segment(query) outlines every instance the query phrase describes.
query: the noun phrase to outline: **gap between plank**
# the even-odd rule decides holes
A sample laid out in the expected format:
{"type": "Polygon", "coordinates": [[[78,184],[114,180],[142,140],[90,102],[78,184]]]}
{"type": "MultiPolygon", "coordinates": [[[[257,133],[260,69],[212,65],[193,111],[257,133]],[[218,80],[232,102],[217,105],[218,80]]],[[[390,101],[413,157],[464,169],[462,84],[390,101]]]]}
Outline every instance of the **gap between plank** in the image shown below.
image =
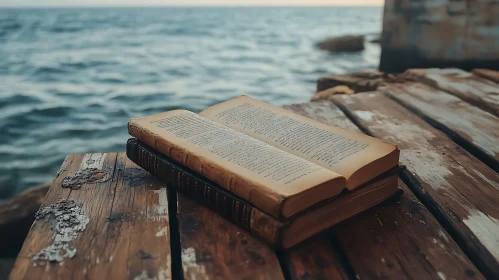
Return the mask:
{"type": "Polygon", "coordinates": [[[286,280],[292,280],[293,278],[289,268],[287,267],[286,262],[286,258],[285,254],[286,254],[284,251],[277,249],[275,250],[275,254],[279,262],[280,267],[284,278],[286,280]]]}
{"type": "Polygon", "coordinates": [[[333,227],[333,229],[329,229],[328,235],[328,239],[332,246],[332,253],[340,266],[342,271],[345,278],[351,280],[358,279],[357,274],[354,269],[350,263],[345,251],[338,239],[333,227]]]}
{"type": "Polygon", "coordinates": [[[176,279],[183,280],[184,278],[182,265],[181,244],[178,222],[177,213],[177,190],[173,187],[168,184],[167,187],[168,211],[169,218],[170,236],[171,263],[171,271],[172,279],[176,279]]]}
{"type": "MultiPolygon", "coordinates": [[[[117,170],[118,161],[119,155],[120,154],[116,153],[116,157],[114,161],[114,165],[113,169],[112,176],[110,176],[111,180],[116,181],[114,182],[113,193],[113,198],[111,202],[111,205],[108,217],[110,217],[112,214],[115,199],[119,176],[117,177],[115,177],[117,171],[118,172],[121,170],[117,170]]],[[[126,162],[126,159],[125,160],[126,162]]]]}

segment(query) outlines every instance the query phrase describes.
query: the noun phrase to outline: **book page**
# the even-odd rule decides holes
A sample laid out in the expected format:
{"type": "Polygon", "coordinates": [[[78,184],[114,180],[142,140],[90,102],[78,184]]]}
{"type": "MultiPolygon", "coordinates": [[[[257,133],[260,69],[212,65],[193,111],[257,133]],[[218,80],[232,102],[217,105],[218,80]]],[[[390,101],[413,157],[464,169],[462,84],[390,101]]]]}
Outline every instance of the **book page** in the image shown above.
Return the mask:
{"type": "MultiPolygon", "coordinates": [[[[244,96],[213,106],[204,111],[200,115],[242,132],[276,147],[343,175],[348,179],[357,171],[368,164],[387,155],[395,150],[396,146],[384,142],[375,138],[358,133],[330,126],[298,115],[288,111],[245,96],[244,96]]],[[[353,188],[372,178],[367,177],[380,175],[375,170],[371,170],[372,175],[365,173],[365,178],[357,179],[353,188]]],[[[395,166],[398,162],[394,161],[393,166],[387,166],[385,171],[395,166]]]]}
{"type": "MultiPolygon", "coordinates": [[[[285,198],[291,196],[335,178],[342,178],[344,186],[340,186],[340,190],[345,187],[345,179],[340,175],[299,157],[276,148],[266,143],[188,111],[179,110],[140,119],[132,119],[128,125],[135,125],[147,131],[146,136],[141,133],[130,133],[138,138],[173,159],[200,173],[215,182],[247,200],[253,187],[270,195],[277,195],[285,198]],[[237,184],[244,187],[238,189],[237,184]]],[[[325,192],[323,200],[327,196],[325,192]]]]}
{"type": "Polygon", "coordinates": [[[178,138],[186,141],[203,148],[212,153],[255,174],[286,186],[291,184],[297,180],[322,169],[320,166],[316,165],[257,140],[246,135],[203,118],[190,112],[180,114],[163,118],[152,122],[159,128],[164,129],[178,138]]]}

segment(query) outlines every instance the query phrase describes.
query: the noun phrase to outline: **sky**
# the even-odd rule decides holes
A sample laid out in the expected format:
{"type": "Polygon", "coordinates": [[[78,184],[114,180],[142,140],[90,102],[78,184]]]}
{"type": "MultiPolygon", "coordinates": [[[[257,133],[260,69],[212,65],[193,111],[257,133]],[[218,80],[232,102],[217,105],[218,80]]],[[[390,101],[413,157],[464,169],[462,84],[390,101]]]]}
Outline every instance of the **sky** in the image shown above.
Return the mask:
{"type": "Polygon", "coordinates": [[[43,1],[37,0],[0,0],[0,7],[50,7],[85,6],[378,6],[383,5],[384,0],[186,0],[182,1],[168,0],[47,0],[43,1]]]}

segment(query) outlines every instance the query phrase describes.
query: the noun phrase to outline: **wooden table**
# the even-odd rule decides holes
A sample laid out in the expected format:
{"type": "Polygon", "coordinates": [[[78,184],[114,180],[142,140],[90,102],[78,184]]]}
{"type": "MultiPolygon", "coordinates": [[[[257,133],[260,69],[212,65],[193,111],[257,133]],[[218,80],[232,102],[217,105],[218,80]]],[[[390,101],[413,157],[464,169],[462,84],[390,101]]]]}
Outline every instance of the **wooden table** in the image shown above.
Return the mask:
{"type": "Polygon", "coordinates": [[[489,89],[499,89],[498,85],[478,77],[462,75],[453,78],[474,80],[473,91],[458,92],[463,86],[450,88],[433,72],[431,77],[441,83],[433,87],[418,83],[391,84],[372,92],[334,98],[334,102],[325,101],[285,106],[290,110],[328,124],[363,132],[400,145],[401,161],[407,166],[398,185],[405,191],[403,195],[344,222],[288,251],[276,251],[206,208],[176,192],[129,161],[123,153],[107,153],[71,155],[66,158],[52,185],[42,208],[46,208],[33,225],[11,274],[11,279],[27,278],[64,279],[253,279],[499,279],[499,123],[496,112],[498,96],[489,89]],[[487,85],[488,91],[479,93],[479,83],[487,85]],[[53,258],[53,262],[46,261],[47,256],[53,258]]]}

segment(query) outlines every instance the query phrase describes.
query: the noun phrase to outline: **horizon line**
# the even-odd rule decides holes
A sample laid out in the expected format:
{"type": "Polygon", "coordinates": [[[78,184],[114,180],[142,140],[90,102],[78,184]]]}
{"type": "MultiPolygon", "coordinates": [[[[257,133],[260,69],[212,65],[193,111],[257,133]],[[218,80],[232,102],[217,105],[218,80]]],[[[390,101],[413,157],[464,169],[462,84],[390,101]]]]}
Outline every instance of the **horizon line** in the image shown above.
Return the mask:
{"type": "Polygon", "coordinates": [[[168,4],[160,5],[138,5],[134,4],[128,5],[65,5],[45,5],[41,6],[33,5],[17,5],[19,6],[10,5],[2,6],[0,3],[0,8],[35,8],[33,9],[40,8],[197,8],[256,8],[260,7],[271,8],[301,7],[368,7],[383,7],[383,4],[379,5],[374,4],[368,5],[345,5],[341,4],[323,5],[304,5],[300,4],[294,5],[231,5],[220,5],[216,4],[212,5],[172,5],[168,4]]]}

